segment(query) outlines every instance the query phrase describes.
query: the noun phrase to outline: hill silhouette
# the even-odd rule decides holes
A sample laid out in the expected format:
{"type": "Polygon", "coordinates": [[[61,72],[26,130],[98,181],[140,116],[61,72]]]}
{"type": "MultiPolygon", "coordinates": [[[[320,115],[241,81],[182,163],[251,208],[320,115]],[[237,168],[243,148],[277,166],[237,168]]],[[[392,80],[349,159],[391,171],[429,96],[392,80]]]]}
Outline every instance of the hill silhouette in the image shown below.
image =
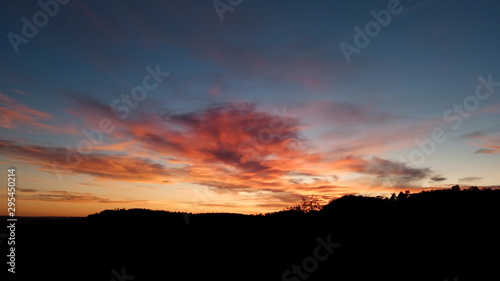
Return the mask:
{"type": "MultiPolygon", "coordinates": [[[[319,211],[289,210],[260,215],[247,215],[218,213],[190,215],[188,224],[183,213],[137,209],[106,210],[83,218],[63,219],[19,220],[17,228],[16,269],[15,280],[257,280],[437,280],[500,280],[500,243],[499,238],[500,190],[470,188],[462,191],[457,185],[451,189],[419,192],[415,194],[401,193],[388,198],[357,196],[346,196],[332,201],[319,211]]],[[[6,243],[1,243],[2,250],[7,247],[6,243]]],[[[4,254],[2,262],[7,262],[4,254]]]]}

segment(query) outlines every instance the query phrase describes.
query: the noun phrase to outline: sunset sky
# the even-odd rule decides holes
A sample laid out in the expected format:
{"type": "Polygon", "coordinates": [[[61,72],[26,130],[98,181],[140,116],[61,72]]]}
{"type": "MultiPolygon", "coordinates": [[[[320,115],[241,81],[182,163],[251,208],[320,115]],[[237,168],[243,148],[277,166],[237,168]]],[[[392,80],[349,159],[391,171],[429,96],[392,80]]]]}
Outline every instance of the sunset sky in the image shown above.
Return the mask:
{"type": "MultiPolygon", "coordinates": [[[[423,189],[449,187],[456,184],[494,187],[500,185],[500,16],[500,1],[415,1],[255,1],[245,0],[189,1],[68,1],[42,0],[44,7],[34,1],[4,1],[0,10],[2,38],[0,46],[0,176],[5,184],[8,167],[17,169],[17,216],[85,216],[105,209],[124,208],[143,208],[190,212],[213,212],[262,213],[281,210],[300,201],[302,196],[318,195],[325,202],[346,194],[383,195],[406,190],[417,192],[423,189]]],[[[7,215],[6,185],[2,183],[0,215],[7,215]]]]}

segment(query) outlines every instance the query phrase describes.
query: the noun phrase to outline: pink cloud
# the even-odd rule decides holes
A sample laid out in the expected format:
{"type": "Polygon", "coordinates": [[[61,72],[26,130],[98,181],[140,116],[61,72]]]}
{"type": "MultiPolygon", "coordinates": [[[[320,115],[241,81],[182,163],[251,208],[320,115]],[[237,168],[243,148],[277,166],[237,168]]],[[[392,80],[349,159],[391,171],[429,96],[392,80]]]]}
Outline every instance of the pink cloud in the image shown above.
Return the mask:
{"type": "Polygon", "coordinates": [[[58,128],[48,125],[41,123],[45,120],[52,119],[53,117],[51,114],[36,110],[27,106],[23,105],[15,100],[5,95],[0,93],[0,101],[4,106],[0,106],[0,127],[11,129],[16,129],[20,127],[24,127],[33,128],[52,131],[60,131],[58,128]]]}
{"type": "MultiPolygon", "coordinates": [[[[20,145],[5,141],[0,142],[0,151],[8,157],[39,166],[46,171],[91,175],[98,180],[113,180],[129,182],[158,183],[166,184],[188,182],[206,186],[223,193],[249,192],[256,194],[269,194],[282,203],[286,200],[296,200],[302,195],[320,194],[325,197],[330,196],[336,197],[355,191],[369,190],[373,185],[386,187],[401,186],[433,176],[427,168],[415,169],[400,163],[370,156],[361,147],[368,144],[360,143],[342,152],[337,152],[342,143],[330,148],[312,145],[302,133],[302,123],[294,116],[281,117],[257,109],[256,104],[240,103],[224,103],[208,107],[202,110],[181,113],[169,112],[156,114],[138,112],[123,120],[119,119],[109,107],[88,99],[78,100],[79,105],[71,113],[82,118],[86,124],[94,124],[103,118],[109,118],[117,129],[105,136],[107,142],[92,147],[92,151],[84,153],[72,148],[45,147],[36,145],[20,145]],[[330,175],[339,174],[356,174],[373,179],[372,186],[351,181],[340,181],[330,175]]],[[[360,117],[354,121],[361,123],[374,120],[360,117]]],[[[347,110],[345,114],[357,115],[356,110],[347,110]]],[[[352,122],[350,119],[338,122],[352,122]]]]}
{"type": "MultiPolygon", "coordinates": [[[[301,131],[302,126],[298,119],[292,116],[280,117],[260,111],[253,104],[241,103],[222,104],[197,111],[185,113],[138,114],[133,118],[118,121],[109,108],[90,101],[83,101],[80,114],[94,124],[98,118],[108,118],[114,121],[117,128],[112,136],[117,139],[124,138],[132,140],[135,147],[139,147],[143,156],[168,159],[169,163],[189,167],[189,176],[183,180],[223,189],[244,190],[268,190],[293,192],[289,185],[289,173],[301,173],[313,176],[321,176],[339,171],[365,174],[385,179],[387,184],[401,184],[406,181],[418,180],[428,175],[426,170],[409,168],[402,164],[378,158],[366,159],[368,152],[375,152],[375,146],[363,150],[363,146],[369,146],[369,142],[360,140],[347,150],[341,151],[342,143],[327,149],[310,146],[301,131]],[[374,165],[385,165],[386,169],[374,171],[374,165]]],[[[344,119],[338,120],[339,124],[355,122],[362,124],[392,118],[388,115],[371,112],[363,113],[364,107],[352,107],[337,113],[344,119]],[[351,115],[353,120],[348,119],[345,115],[351,115]]],[[[316,183],[307,184],[311,191],[320,186],[323,192],[331,185],[331,191],[338,191],[338,184],[316,183]]],[[[112,152],[131,144],[120,142],[120,147],[107,146],[112,152]]],[[[379,134],[380,144],[388,140],[379,134]]]]}

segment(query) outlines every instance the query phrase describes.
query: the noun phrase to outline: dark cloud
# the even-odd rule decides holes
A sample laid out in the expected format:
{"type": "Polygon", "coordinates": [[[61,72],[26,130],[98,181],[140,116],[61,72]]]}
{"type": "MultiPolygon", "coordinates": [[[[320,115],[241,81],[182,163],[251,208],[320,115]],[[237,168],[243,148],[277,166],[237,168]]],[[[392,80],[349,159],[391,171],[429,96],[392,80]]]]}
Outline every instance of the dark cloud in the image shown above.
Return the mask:
{"type": "Polygon", "coordinates": [[[461,178],[460,177],[459,182],[472,182],[479,181],[483,179],[483,177],[463,177],[465,178],[461,178]]]}
{"type": "Polygon", "coordinates": [[[492,154],[497,152],[496,150],[492,149],[479,149],[474,152],[476,154],[492,154]]]}
{"type": "Polygon", "coordinates": [[[441,175],[438,175],[431,177],[430,180],[436,182],[444,181],[448,178],[442,177],[441,175]]]}
{"type": "Polygon", "coordinates": [[[145,120],[134,121],[134,124],[127,123],[125,129],[128,135],[133,136],[144,146],[153,151],[174,156],[181,159],[198,164],[224,164],[231,165],[240,170],[249,173],[268,172],[272,168],[263,161],[269,156],[292,151],[292,143],[300,142],[297,120],[292,119],[280,120],[277,116],[257,110],[254,104],[244,103],[225,103],[211,106],[201,111],[177,114],[173,113],[166,113],[159,116],[160,123],[156,123],[145,120]]]}
{"type": "Polygon", "coordinates": [[[232,203],[224,203],[220,204],[214,203],[206,203],[200,202],[196,204],[199,206],[216,207],[221,207],[228,208],[226,207],[232,208],[236,208],[240,207],[239,205],[232,203]]]}
{"type": "Polygon", "coordinates": [[[395,185],[399,185],[403,186],[412,182],[424,179],[430,176],[433,172],[428,168],[414,168],[408,167],[405,163],[392,161],[383,159],[377,157],[373,157],[373,159],[364,163],[365,164],[357,167],[359,172],[363,173],[377,176],[378,182],[382,184],[387,183],[395,185]]]}
{"type": "Polygon", "coordinates": [[[19,196],[24,200],[48,201],[63,202],[85,202],[108,203],[135,203],[146,202],[146,200],[111,200],[111,199],[95,195],[91,193],[71,192],[67,191],[53,190],[38,190],[30,189],[30,195],[25,195],[19,196]]]}
{"type": "Polygon", "coordinates": [[[228,191],[234,192],[241,191],[252,191],[252,189],[250,186],[246,185],[237,184],[233,184],[226,182],[214,180],[210,181],[206,181],[194,182],[197,184],[215,188],[215,190],[228,191]]]}
{"type": "Polygon", "coordinates": [[[39,190],[34,189],[18,188],[16,188],[17,191],[27,193],[34,193],[38,191],[39,190]]]}
{"type": "Polygon", "coordinates": [[[300,111],[302,110],[311,115],[316,117],[320,116],[321,120],[314,120],[317,126],[319,121],[321,121],[327,124],[350,125],[348,126],[359,125],[368,125],[366,124],[375,125],[387,121],[402,118],[387,111],[379,111],[374,108],[372,104],[358,104],[354,103],[324,100],[325,101],[312,101],[301,108],[294,109],[294,111],[300,111]]]}

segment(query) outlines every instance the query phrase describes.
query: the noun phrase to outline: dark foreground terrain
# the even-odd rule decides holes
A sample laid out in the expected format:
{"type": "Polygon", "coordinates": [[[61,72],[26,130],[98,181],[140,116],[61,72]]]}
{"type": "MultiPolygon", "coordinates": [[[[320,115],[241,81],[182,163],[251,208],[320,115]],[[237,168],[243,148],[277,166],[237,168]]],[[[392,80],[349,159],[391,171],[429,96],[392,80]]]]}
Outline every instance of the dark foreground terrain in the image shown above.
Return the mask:
{"type": "MultiPolygon", "coordinates": [[[[138,209],[106,211],[83,218],[63,219],[19,220],[16,227],[16,274],[7,273],[7,244],[5,238],[0,237],[1,261],[8,278],[3,280],[137,280],[365,280],[417,280],[421,281],[466,280],[500,280],[500,190],[455,190],[443,190],[407,195],[401,194],[396,198],[388,199],[354,196],[346,196],[333,201],[321,210],[308,213],[289,211],[257,216],[229,214],[203,214],[187,216],[182,214],[138,209]]],[[[3,218],[2,229],[6,227],[3,218]]]]}

